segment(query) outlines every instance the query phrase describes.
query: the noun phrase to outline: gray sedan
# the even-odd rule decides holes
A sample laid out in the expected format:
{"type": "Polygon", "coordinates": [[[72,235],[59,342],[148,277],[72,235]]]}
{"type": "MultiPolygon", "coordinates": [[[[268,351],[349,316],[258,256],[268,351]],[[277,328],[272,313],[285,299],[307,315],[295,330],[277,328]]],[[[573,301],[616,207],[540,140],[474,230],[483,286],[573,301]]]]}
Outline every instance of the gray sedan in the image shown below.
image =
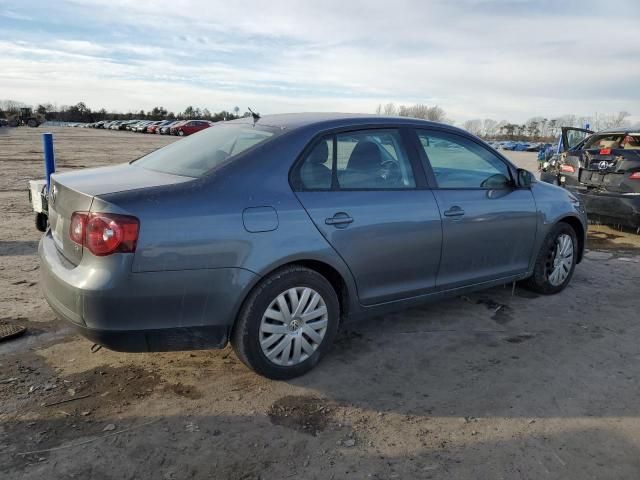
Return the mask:
{"type": "Polygon", "coordinates": [[[569,191],[535,180],[476,137],[454,127],[414,119],[332,114],[289,114],[225,122],[125,164],[53,175],[49,199],[49,227],[39,246],[44,294],[54,311],[95,342],[120,351],[158,351],[223,347],[230,341],[241,360],[261,375],[282,379],[303,374],[315,366],[330,347],[340,324],[467,292],[520,280],[539,293],[552,294],[564,290],[583,254],[587,222],[583,207],[569,191]]]}

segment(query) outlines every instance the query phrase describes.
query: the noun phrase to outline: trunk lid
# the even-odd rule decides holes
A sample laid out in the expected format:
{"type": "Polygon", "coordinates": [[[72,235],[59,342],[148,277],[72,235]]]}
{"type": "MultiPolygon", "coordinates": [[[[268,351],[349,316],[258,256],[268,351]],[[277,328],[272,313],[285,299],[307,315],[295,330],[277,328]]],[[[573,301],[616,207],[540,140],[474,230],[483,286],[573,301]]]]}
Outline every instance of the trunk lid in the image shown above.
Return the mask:
{"type": "Polygon", "coordinates": [[[640,183],[636,180],[629,180],[629,176],[633,172],[640,170],[640,151],[636,150],[620,149],[611,149],[606,153],[602,153],[602,150],[595,149],[583,151],[583,167],[580,173],[580,181],[588,186],[601,187],[614,192],[624,193],[640,191],[640,183]]]}
{"type": "Polygon", "coordinates": [[[111,193],[181,183],[193,180],[193,178],[153,171],[129,164],[123,164],[112,166],[88,169],[52,174],[51,181],[48,210],[51,233],[57,248],[64,257],[76,266],[81,261],[83,254],[83,247],[70,240],[69,231],[72,214],[77,211],[90,211],[94,197],[111,193]]]}

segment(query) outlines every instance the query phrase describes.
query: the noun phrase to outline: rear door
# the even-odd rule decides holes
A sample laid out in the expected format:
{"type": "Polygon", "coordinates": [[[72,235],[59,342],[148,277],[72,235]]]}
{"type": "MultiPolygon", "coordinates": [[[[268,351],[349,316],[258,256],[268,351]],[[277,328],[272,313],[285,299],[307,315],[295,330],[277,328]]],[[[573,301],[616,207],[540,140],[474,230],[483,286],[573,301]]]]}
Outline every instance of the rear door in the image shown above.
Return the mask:
{"type": "Polygon", "coordinates": [[[433,192],[442,213],[443,242],[441,263],[437,279],[438,289],[448,289],[488,281],[526,272],[533,254],[537,221],[537,210],[531,189],[515,188],[507,163],[493,151],[470,137],[434,129],[417,129],[415,133],[425,167],[434,188],[433,192]]]}
{"type": "Polygon", "coordinates": [[[326,136],[315,142],[305,154],[302,161],[292,173],[292,183],[299,199],[318,229],[349,267],[356,282],[360,303],[370,305],[411,297],[427,293],[434,289],[440,257],[442,236],[440,215],[433,193],[427,187],[415,154],[411,157],[405,141],[408,133],[395,128],[349,131],[326,136]]]}

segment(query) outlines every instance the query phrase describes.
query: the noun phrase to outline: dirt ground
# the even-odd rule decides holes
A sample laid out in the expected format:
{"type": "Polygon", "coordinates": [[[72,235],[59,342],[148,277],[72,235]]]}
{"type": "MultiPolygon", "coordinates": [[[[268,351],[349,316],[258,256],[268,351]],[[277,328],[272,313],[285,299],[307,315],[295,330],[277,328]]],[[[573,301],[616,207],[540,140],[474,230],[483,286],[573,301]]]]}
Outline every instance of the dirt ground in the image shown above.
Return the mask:
{"type": "MultiPolygon", "coordinates": [[[[640,479],[640,323],[640,236],[600,226],[591,227],[588,252],[567,289],[557,296],[540,297],[519,288],[501,287],[343,328],[332,351],[314,372],[293,381],[275,382],[254,375],[237,360],[231,350],[140,354],[124,354],[102,349],[92,354],[91,344],[54,317],[41,295],[36,250],[40,234],[35,230],[26,192],[26,180],[43,176],[41,129],[0,129],[0,324],[20,324],[29,327],[26,336],[0,344],[0,479],[278,479],[407,478],[504,479],[640,479]]],[[[68,128],[52,128],[59,169],[87,167],[126,161],[174,140],[163,136],[68,128]]],[[[535,168],[535,155],[520,152],[512,158],[521,166],[535,168]]]]}

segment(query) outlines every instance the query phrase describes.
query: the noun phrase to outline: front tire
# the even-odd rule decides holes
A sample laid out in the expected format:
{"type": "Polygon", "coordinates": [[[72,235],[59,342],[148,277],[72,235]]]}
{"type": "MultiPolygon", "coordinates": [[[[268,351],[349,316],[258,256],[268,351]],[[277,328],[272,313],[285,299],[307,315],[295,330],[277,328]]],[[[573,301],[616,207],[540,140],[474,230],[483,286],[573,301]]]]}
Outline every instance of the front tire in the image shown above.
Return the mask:
{"type": "Polygon", "coordinates": [[[265,278],[249,295],[242,308],[231,336],[231,343],[239,359],[255,372],[268,378],[283,380],[303,375],[315,367],[330,348],[338,329],[340,310],[337,294],[331,284],[319,272],[300,266],[290,266],[279,270],[265,278]]]}
{"type": "Polygon", "coordinates": [[[526,287],[538,293],[545,294],[555,294],[566,288],[573,275],[578,256],[578,245],[576,233],[572,227],[566,223],[560,222],[553,227],[543,242],[536,259],[533,275],[523,283],[526,287]]]}
{"type": "Polygon", "coordinates": [[[184,136],[185,134],[183,130],[179,130],[178,133],[179,136],[184,136]]]}

